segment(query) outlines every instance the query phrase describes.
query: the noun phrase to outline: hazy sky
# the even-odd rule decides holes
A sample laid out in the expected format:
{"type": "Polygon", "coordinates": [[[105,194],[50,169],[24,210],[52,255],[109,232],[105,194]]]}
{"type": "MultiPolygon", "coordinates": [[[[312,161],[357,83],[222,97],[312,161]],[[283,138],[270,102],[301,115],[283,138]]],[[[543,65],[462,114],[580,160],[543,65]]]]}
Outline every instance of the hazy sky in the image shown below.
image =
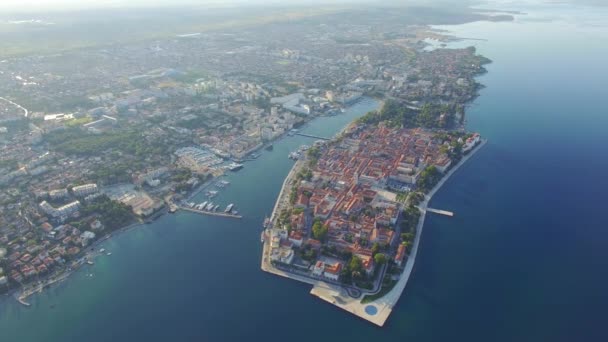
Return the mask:
{"type": "Polygon", "coordinates": [[[150,7],[162,5],[207,5],[207,4],[216,6],[223,5],[246,4],[275,4],[308,3],[335,3],[360,2],[366,0],[268,0],[0,0],[0,9],[54,9],[77,8],[114,7],[150,7]]]}
{"type": "MultiPolygon", "coordinates": [[[[217,6],[241,4],[297,4],[328,3],[335,4],[344,3],[365,2],[382,4],[389,2],[385,0],[284,0],[0,0],[0,9],[23,10],[42,10],[74,8],[119,7],[149,7],[163,5],[212,5],[217,6]]],[[[465,2],[462,0],[400,0],[399,3],[440,3],[451,2],[460,3],[465,2]]],[[[396,0],[391,1],[398,2],[396,0]]]]}
{"type": "MultiPolygon", "coordinates": [[[[37,10],[54,10],[91,8],[102,7],[150,7],[162,5],[191,5],[195,4],[199,5],[228,6],[238,4],[286,4],[337,3],[344,3],[365,2],[383,4],[390,2],[396,2],[402,4],[437,4],[456,3],[461,4],[467,2],[506,3],[538,3],[555,1],[559,1],[557,0],[448,0],[359,0],[0,0],[0,10],[22,10],[26,11],[37,10]]],[[[608,2],[608,0],[559,0],[560,1],[579,3],[603,3],[608,2]]]]}

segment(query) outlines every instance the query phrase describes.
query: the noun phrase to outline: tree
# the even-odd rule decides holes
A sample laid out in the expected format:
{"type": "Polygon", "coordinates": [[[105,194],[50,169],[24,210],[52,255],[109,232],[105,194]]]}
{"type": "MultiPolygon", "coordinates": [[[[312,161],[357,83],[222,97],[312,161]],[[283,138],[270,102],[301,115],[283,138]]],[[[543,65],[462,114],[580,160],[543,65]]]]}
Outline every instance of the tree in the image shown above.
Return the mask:
{"type": "Polygon", "coordinates": [[[348,265],[348,270],[350,274],[353,278],[359,278],[362,276],[363,272],[363,264],[361,258],[355,255],[353,255],[350,260],[349,264],[348,265]]]}
{"type": "Polygon", "coordinates": [[[419,179],[417,183],[418,187],[425,192],[430,191],[441,178],[441,174],[435,166],[431,165],[426,168],[422,171],[419,179]]]}
{"type": "Polygon", "coordinates": [[[401,238],[404,242],[408,242],[413,241],[414,237],[415,237],[413,233],[411,232],[407,232],[409,233],[403,233],[401,234],[401,238]]]}
{"type": "Polygon", "coordinates": [[[328,227],[325,225],[323,225],[321,221],[316,221],[313,225],[312,229],[314,238],[320,241],[324,241],[326,239],[328,231],[328,227]]]}
{"type": "Polygon", "coordinates": [[[373,244],[371,249],[372,253],[372,255],[376,255],[380,250],[380,246],[377,242],[373,244]]]}
{"type": "Polygon", "coordinates": [[[385,254],[381,253],[377,253],[374,257],[374,260],[376,264],[381,265],[385,264],[387,262],[387,258],[385,254]]]}

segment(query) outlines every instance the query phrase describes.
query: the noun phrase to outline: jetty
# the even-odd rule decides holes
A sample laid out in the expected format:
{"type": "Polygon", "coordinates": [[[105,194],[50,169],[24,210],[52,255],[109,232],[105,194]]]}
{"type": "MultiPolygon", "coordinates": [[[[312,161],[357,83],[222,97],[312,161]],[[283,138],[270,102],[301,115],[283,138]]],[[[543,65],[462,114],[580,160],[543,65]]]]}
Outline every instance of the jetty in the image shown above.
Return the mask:
{"type": "Polygon", "coordinates": [[[17,301],[21,304],[27,307],[31,306],[31,304],[25,301],[25,298],[20,296],[20,297],[17,298],[17,301]]]}
{"type": "Polygon", "coordinates": [[[231,218],[242,219],[242,216],[237,214],[222,212],[214,211],[210,211],[200,210],[183,206],[180,206],[179,209],[199,214],[204,215],[213,216],[226,217],[231,218]]]}
{"type": "Polygon", "coordinates": [[[452,217],[454,216],[454,213],[450,211],[442,210],[431,208],[426,208],[426,211],[429,212],[441,215],[452,217]]]}

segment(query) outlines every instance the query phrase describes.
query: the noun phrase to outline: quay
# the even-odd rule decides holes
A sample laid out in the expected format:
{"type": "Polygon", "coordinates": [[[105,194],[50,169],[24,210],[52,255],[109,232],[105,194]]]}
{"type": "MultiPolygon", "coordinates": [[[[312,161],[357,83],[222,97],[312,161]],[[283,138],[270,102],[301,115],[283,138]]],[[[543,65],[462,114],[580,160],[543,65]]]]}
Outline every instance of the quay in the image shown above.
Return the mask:
{"type": "Polygon", "coordinates": [[[243,216],[234,214],[222,212],[206,211],[190,208],[182,206],[178,206],[179,209],[203,215],[215,216],[242,219],[242,217],[243,216]]]}
{"type": "Polygon", "coordinates": [[[450,211],[442,210],[431,208],[426,208],[426,211],[429,212],[441,215],[452,217],[454,216],[454,213],[450,211]]]}
{"type": "Polygon", "coordinates": [[[297,132],[299,133],[295,133],[295,135],[306,137],[317,139],[324,140],[328,141],[331,138],[324,137],[308,134],[297,132]]]}

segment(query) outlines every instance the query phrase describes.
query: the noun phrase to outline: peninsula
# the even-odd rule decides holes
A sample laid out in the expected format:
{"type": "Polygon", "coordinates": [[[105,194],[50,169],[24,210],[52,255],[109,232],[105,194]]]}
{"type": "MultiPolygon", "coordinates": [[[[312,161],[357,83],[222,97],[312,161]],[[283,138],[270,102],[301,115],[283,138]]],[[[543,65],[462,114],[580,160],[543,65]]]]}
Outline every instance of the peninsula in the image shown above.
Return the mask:
{"type": "Polygon", "coordinates": [[[408,108],[396,101],[388,101],[379,112],[369,113],[352,124],[330,142],[317,141],[296,163],[286,179],[271,217],[267,220],[262,236],[263,243],[262,268],[266,272],[312,284],[311,294],[380,326],[384,324],[406,285],[414,265],[426,213],[431,212],[452,216],[451,212],[429,208],[428,203],[438,188],[484,143],[479,134],[460,131],[438,131],[419,127],[408,128],[410,122],[418,120],[426,112],[408,108]]]}

